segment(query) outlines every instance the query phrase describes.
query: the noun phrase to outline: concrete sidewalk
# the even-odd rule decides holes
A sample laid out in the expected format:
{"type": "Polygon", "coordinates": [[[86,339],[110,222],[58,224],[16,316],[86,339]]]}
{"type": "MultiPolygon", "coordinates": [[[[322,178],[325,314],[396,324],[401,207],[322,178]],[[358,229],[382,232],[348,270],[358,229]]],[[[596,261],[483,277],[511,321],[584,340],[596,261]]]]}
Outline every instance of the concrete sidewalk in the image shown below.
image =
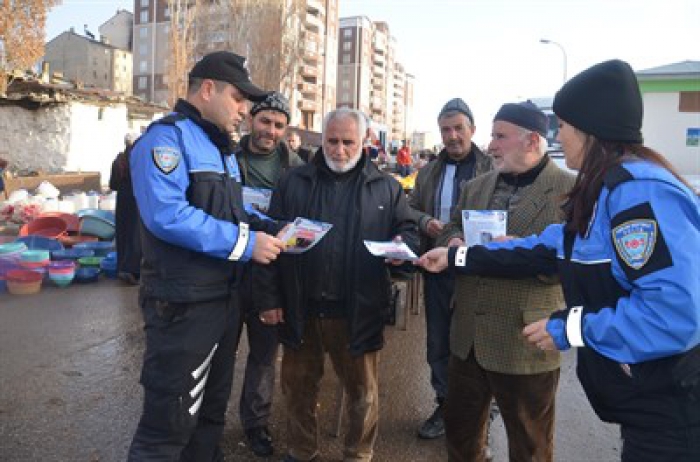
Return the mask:
{"type": "MultiPolygon", "coordinates": [[[[143,350],[142,318],[136,304],[137,289],[113,280],[102,279],[95,285],[73,285],[63,290],[48,286],[35,296],[13,296],[0,293],[0,461],[78,462],[83,461],[123,462],[140,413],[142,393],[138,380],[143,350]]],[[[408,315],[408,329],[404,331],[391,327],[387,329],[387,346],[382,352],[380,386],[381,420],[375,462],[429,462],[445,460],[444,439],[425,441],[415,437],[417,427],[432,411],[433,404],[425,355],[424,316],[408,315]]],[[[557,413],[556,460],[562,462],[619,461],[619,433],[616,427],[601,423],[592,412],[573,373],[573,354],[566,354],[562,371],[557,413]]],[[[322,432],[322,462],[342,460],[342,439],[331,436],[335,424],[337,382],[328,364],[320,405],[322,432]]],[[[243,361],[239,361],[223,444],[227,461],[259,461],[249,451],[237,416],[243,361]]],[[[276,446],[276,456],[265,460],[279,460],[285,451],[284,409],[279,391],[276,396],[272,429],[276,446]]],[[[502,423],[498,420],[494,426],[495,461],[507,461],[507,450],[502,423]]],[[[247,341],[243,337],[240,349],[242,357],[247,353],[247,341]]]]}

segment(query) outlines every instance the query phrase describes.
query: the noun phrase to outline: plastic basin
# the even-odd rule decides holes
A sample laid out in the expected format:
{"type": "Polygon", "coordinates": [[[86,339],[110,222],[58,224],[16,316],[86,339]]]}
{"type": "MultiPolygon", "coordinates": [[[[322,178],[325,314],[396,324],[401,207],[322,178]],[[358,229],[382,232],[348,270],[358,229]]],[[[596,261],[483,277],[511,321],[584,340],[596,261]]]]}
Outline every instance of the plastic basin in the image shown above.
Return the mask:
{"type": "Polygon", "coordinates": [[[5,277],[8,292],[15,295],[26,295],[38,293],[40,290],[43,279],[43,275],[41,273],[29,270],[18,269],[9,271],[5,277]]]}
{"type": "Polygon", "coordinates": [[[83,248],[76,248],[62,250],[51,252],[51,258],[56,261],[65,260],[77,260],[84,257],[91,257],[95,255],[94,250],[83,248]]]}
{"type": "Polygon", "coordinates": [[[97,282],[100,273],[100,269],[96,267],[81,267],[76,270],[75,277],[75,281],[79,283],[88,283],[97,282]]]}
{"type": "Polygon", "coordinates": [[[114,223],[97,216],[87,215],[80,218],[79,232],[83,235],[91,235],[99,237],[99,238],[108,240],[114,237],[116,230],[114,223]]]}
{"type": "Polygon", "coordinates": [[[114,243],[111,241],[107,242],[87,242],[75,245],[72,249],[88,249],[93,251],[95,256],[105,257],[108,254],[114,250],[114,243]]]}
{"type": "Polygon", "coordinates": [[[78,263],[79,263],[81,267],[95,267],[99,268],[101,263],[103,259],[103,257],[93,256],[89,257],[83,257],[78,259],[78,263]]]}
{"type": "Polygon", "coordinates": [[[68,226],[64,220],[58,217],[48,216],[39,216],[30,222],[24,225],[20,229],[20,236],[24,236],[33,235],[51,238],[55,238],[66,233],[68,226]]]}
{"type": "Polygon", "coordinates": [[[35,235],[29,235],[27,236],[20,237],[14,242],[21,242],[25,244],[29,250],[46,250],[50,251],[61,250],[65,248],[58,240],[41,236],[35,235]]]}

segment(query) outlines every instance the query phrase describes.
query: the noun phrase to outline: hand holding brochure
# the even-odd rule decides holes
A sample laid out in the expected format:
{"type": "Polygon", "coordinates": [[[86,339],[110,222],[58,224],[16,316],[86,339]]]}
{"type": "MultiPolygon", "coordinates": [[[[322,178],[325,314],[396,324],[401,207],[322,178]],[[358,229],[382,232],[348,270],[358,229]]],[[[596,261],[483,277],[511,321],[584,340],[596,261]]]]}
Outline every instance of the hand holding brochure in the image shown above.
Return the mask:
{"type": "Polygon", "coordinates": [[[285,233],[281,236],[281,240],[286,243],[287,247],[285,252],[296,254],[305,252],[315,246],[334,225],[331,224],[298,217],[290,224],[285,233]]]}
{"type": "Polygon", "coordinates": [[[462,210],[462,222],[464,233],[464,241],[468,247],[479,244],[483,245],[487,244],[497,237],[505,236],[507,232],[507,212],[503,210],[462,210]]]}
{"type": "Polygon", "coordinates": [[[393,241],[383,242],[364,240],[363,242],[371,254],[388,259],[413,261],[418,259],[415,253],[403,242],[397,242],[393,241]]]}

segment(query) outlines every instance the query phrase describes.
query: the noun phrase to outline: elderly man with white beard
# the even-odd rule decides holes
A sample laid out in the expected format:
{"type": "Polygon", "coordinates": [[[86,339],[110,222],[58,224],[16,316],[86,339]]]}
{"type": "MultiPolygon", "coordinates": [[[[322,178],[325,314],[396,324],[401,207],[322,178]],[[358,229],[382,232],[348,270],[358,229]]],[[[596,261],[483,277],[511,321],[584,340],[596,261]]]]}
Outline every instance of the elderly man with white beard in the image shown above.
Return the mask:
{"type": "Polygon", "coordinates": [[[342,107],[327,114],[323,122],[322,148],[308,165],[290,171],[282,177],[273,195],[269,214],[283,220],[303,217],[333,224],[331,230],[317,245],[302,255],[284,254],[274,267],[266,268],[254,285],[264,309],[260,317],[273,325],[279,323],[279,338],[284,347],[281,375],[281,387],[287,408],[287,461],[311,461],[319,455],[317,400],[324,367],[324,358],[326,351],[347,395],[346,418],[348,426],[344,444],[344,461],[371,461],[377,433],[379,403],[378,376],[379,351],[384,345],[383,332],[388,313],[390,288],[390,265],[384,259],[371,255],[362,240],[387,241],[399,238],[415,251],[418,246],[417,226],[400,185],[392,178],[382,173],[362,152],[362,142],[366,129],[364,116],[358,111],[342,107]]]}

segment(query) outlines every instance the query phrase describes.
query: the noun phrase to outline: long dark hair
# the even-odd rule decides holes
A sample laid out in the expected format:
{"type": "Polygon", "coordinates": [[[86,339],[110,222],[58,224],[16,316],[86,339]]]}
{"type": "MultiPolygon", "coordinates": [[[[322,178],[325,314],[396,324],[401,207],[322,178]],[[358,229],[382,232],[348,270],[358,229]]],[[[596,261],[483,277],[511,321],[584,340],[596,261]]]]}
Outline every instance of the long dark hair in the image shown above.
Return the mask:
{"type": "Polygon", "coordinates": [[[566,230],[584,236],[589,226],[598,197],[602,189],[605,176],[610,169],[620,164],[626,159],[634,158],[654,163],[669,171],[681,182],[693,190],[690,186],[661,154],[641,144],[602,141],[589,134],[585,134],[586,138],[583,146],[584,156],[581,168],[571,191],[565,196],[566,201],[563,207],[566,219],[566,230]]]}

